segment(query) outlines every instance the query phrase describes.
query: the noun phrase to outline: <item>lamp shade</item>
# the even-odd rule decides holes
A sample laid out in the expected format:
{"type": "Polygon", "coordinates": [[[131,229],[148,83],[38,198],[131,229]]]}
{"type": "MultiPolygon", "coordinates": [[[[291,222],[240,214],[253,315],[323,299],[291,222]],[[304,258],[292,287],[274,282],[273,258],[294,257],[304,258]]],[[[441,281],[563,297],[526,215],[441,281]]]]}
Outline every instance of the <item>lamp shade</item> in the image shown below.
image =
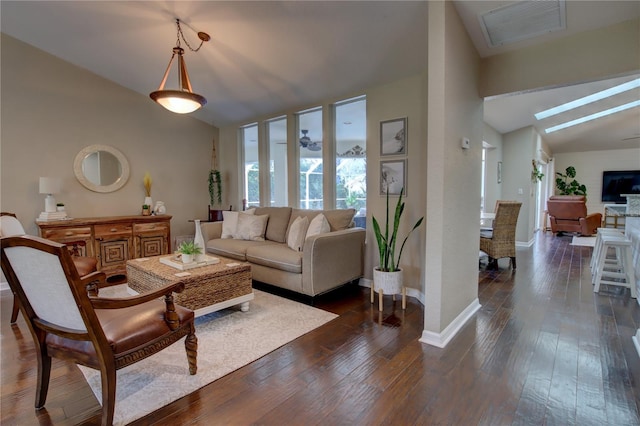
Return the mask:
{"type": "Polygon", "coordinates": [[[60,178],[46,177],[39,177],[39,194],[55,194],[60,192],[61,190],[62,183],[60,178]]]}
{"type": "Polygon", "coordinates": [[[183,114],[193,112],[206,104],[206,99],[202,96],[191,92],[175,90],[158,90],[150,94],[151,98],[171,112],[183,114]]]}

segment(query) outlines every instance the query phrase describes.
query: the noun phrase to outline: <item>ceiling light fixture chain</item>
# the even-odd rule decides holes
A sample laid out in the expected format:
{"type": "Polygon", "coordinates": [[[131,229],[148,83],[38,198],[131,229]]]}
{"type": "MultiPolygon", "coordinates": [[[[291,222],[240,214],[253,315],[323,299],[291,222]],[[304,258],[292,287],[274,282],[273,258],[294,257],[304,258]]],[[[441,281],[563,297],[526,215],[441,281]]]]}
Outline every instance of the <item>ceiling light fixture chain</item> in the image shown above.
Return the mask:
{"type": "Polygon", "coordinates": [[[210,37],[207,33],[201,32],[197,33],[200,40],[200,45],[194,49],[190,44],[184,35],[180,24],[180,20],[176,17],[177,31],[177,46],[179,47],[181,46],[180,41],[181,38],[187,46],[192,52],[198,52],[202,46],[205,41],[209,41],[210,37]]]}

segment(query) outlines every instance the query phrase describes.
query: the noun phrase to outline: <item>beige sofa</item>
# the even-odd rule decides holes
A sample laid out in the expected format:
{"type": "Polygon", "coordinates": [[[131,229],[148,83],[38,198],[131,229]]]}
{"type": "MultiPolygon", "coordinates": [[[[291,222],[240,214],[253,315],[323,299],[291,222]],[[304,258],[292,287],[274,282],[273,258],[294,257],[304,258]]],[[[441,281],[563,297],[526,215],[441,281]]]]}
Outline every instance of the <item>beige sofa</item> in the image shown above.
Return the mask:
{"type": "MultiPolygon", "coordinates": [[[[333,210],[306,210],[287,207],[259,207],[250,212],[266,221],[263,239],[259,236],[251,240],[239,239],[237,235],[232,238],[227,235],[223,238],[223,223],[233,224],[232,215],[244,215],[248,213],[225,212],[225,222],[208,222],[201,225],[207,253],[250,262],[252,266],[252,275],[254,280],[313,297],[329,291],[363,276],[365,234],[366,230],[353,226],[354,209],[333,210]],[[287,240],[298,232],[289,232],[297,217],[311,223],[322,212],[329,226],[328,232],[307,236],[305,232],[299,241],[301,252],[290,248],[287,240]]],[[[239,223],[245,219],[251,219],[244,216],[235,216],[239,223]]],[[[230,233],[229,228],[225,225],[225,233],[230,233]]]]}

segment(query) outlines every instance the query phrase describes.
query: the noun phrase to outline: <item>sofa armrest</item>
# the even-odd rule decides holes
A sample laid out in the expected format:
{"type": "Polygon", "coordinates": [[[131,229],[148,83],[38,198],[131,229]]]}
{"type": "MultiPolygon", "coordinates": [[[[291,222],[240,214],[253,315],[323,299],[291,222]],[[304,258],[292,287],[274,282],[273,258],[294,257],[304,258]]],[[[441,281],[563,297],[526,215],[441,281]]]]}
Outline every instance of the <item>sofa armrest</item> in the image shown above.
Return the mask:
{"type": "Polygon", "coordinates": [[[302,279],[303,293],[315,296],[363,276],[364,266],[366,229],[356,227],[317,235],[307,238],[303,248],[302,279]]]}
{"type": "Polygon", "coordinates": [[[602,226],[602,213],[593,213],[584,218],[579,219],[581,231],[581,235],[592,235],[597,233],[597,228],[602,226]]]}
{"type": "Polygon", "coordinates": [[[213,239],[217,239],[221,238],[222,230],[222,221],[216,222],[207,222],[201,223],[201,229],[205,243],[205,246],[208,241],[213,239]]]}

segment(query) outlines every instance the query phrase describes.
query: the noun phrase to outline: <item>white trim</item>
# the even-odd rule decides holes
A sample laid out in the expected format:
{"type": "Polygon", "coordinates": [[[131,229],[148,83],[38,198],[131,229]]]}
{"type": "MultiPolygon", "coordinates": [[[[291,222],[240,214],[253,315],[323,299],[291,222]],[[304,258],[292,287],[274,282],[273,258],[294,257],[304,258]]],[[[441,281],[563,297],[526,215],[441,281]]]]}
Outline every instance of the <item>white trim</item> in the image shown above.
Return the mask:
{"type": "Polygon", "coordinates": [[[422,337],[418,340],[422,343],[432,345],[443,349],[449,342],[481,307],[477,298],[455,318],[441,333],[435,333],[427,330],[423,330],[422,337]]]}
{"type": "Polygon", "coordinates": [[[523,242],[517,241],[515,243],[516,247],[532,247],[535,241],[534,237],[527,242],[523,242]]]}
{"type": "Polygon", "coordinates": [[[632,336],[632,340],[639,356],[640,356],[640,330],[639,328],[634,336],[632,336]]]}
{"type": "Polygon", "coordinates": [[[0,283],[0,291],[9,290],[10,290],[10,286],[9,288],[8,282],[4,281],[3,281],[1,282],[0,283]]]}

